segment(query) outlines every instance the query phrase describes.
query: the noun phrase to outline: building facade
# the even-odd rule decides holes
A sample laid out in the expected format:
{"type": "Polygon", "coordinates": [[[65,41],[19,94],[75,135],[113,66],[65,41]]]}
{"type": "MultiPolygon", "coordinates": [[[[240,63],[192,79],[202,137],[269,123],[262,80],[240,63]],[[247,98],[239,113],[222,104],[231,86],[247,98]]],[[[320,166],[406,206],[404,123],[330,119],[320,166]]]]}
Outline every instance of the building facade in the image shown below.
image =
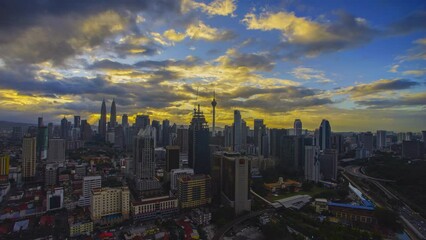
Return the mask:
{"type": "Polygon", "coordinates": [[[212,198],[211,183],[211,178],[209,175],[200,174],[196,175],[188,176],[183,176],[178,179],[178,195],[179,203],[181,208],[194,208],[206,205],[211,203],[212,198]]]}
{"type": "Polygon", "coordinates": [[[129,219],[130,207],[130,190],[126,187],[122,187],[120,188],[96,188],[91,190],[90,205],[90,212],[91,218],[95,223],[108,224],[120,222],[129,219]]]}
{"type": "Polygon", "coordinates": [[[134,220],[145,221],[164,218],[172,216],[179,212],[179,206],[177,198],[172,197],[168,196],[159,196],[161,197],[146,198],[139,201],[135,201],[131,203],[131,215],[134,220]]]}

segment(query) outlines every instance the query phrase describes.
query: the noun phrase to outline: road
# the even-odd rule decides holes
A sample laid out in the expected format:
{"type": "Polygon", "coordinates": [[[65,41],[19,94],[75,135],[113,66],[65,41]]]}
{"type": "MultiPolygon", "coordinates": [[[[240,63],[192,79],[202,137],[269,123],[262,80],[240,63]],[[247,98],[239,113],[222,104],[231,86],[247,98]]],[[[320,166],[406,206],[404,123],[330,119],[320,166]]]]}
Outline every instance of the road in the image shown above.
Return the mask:
{"type": "Polygon", "coordinates": [[[405,203],[401,199],[397,193],[391,191],[381,184],[384,182],[396,182],[392,180],[376,178],[365,175],[361,170],[361,167],[357,166],[348,166],[344,169],[346,174],[347,173],[353,176],[364,179],[370,182],[376,186],[385,194],[388,199],[393,199],[397,200],[402,203],[402,207],[399,208],[399,215],[402,220],[406,226],[408,226],[409,230],[415,234],[419,239],[426,239],[426,220],[419,214],[413,210],[405,203]]]}

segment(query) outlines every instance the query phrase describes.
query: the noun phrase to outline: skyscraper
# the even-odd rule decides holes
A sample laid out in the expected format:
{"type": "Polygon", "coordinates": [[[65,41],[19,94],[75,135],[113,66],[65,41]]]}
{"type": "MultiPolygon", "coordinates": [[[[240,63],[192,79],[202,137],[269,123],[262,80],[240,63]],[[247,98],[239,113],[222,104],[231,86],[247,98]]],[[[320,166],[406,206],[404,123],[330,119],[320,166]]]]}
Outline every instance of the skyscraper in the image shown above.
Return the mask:
{"type": "Polygon", "coordinates": [[[61,138],[66,140],[67,138],[68,140],[68,121],[65,117],[64,115],[64,117],[61,121],[61,138]]]}
{"type": "Polygon", "coordinates": [[[38,117],[38,127],[43,127],[44,125],[43,121],[43,117],[38,117]]]}
{"type": "Polygon", "coordinates": [[[323,119],[320,126],[319,131],[319,144],[320,150],[330,149],[331,147],[331,127],[329,121],[325,119],[323,119]]]}
{"type": "Polygon", "coordinates": [[[261,141],[262,129],[264,124],[263,123],[263,119],[254,119],[254,144],[259,150],[261,147],[261,141]]]}
{"type": "Polygon", "coordinates": [[[101,109],[101,116],[99,121],[98,132],[101,137],[102,141],[105,141],[106,139],[106,122],[107,124],[106,115],[107,115],[106,108],[105,99],[103,99],[101,109]]]}
{"type": "Polygon", "coordinates": [[[0,154],[0,183],[7,182],[9,173],[10,161],[10,156],[8,155],[4,155],[0,154]]]}
{"type": "Polygon", "coordinates": [[[222,196],[222,203],[228,205],[233,208],[236,215],[241,214],[242,212],[251,210],[250,189],[250,160],[246,157],[242,156],[238,153],[218,153],[214,155],[215,169],[217,168],[220,172],[220,174],[215,176],[220,178],[214,180],[219,186],[220,195],[222,196]]]}
{"type": "Polygon", "coordinates": [[[127,127],[129,126],[128,117],[128,115],[127,114],[123,114],[122,117],[122,126],[126,128],[127,127]]]}
{"type": "Polygon", "coordinates": [[[170,121],[166,119],[164,121],[163,119],[162,130],[162,140],[163,146],[167,146],[170,145],[170,121]]]}
{"type": "Polygon", "coordinates": [[[64,139],[56,138],[49,139],[48,155],[47,162],[51,163],[52,162],[57,162],[61,163],[65,162],[65,141],[64,139]]]}
{"type": "Polygon", "coordinates": [[[377,149],[384,149],[386,146],[386,134],[387,134],[385,130],[378,130],[376,134],[376,141],[377,149]]]}
{"type": "Polygon", "coordinates": [[[194,169],[195,174],[209,174],[211,166],[210,165],[210,156],[209,139],[210,135],[208,126],[204,116],[203,112],[200,111],[200,107],[198,104],[198,110],[194,109],[193,117],[191,123],[188,133],[189,138],[188,149],[189,150],[188,157],[188,162],[190,167],[194,169]]]}
{"type": "Polygon", "coordinates": [[[137,185],[137,189],[141,191],[155,189],[160,187],[160,184],[154,179],[155,173],[155,134],[155,128],[149,125],[145,129],[141,129],[138,134],[135,138],[134,151],[134,174],[137,185]]]}
{"type": "Polygon", "coordinates": [[[181,127],[177,128],[177,139],[176,143],[180,148],[180,152],[183,153],[188,153],[188,129],[183,126],[179,126],[181,127]]]}
{"type": "Polygon", "coordinates": [[[116,115],[116,108],[115,99],[113,99],[111,106],[110,124],[110,128],[113,129],[117,126],[116,115]]]}
{"type": "Polygon", "coordinates": [[[47,159],[48,140],[48,128],[43,126],[41,127],[39,127],[37,131],[37,159],[40,160],[38,161],[47,159]]]}
{"type": "Polygon", "coordinates": [[[294,127],[295,135],[298,136],[302,135],[302,121],[299,119],[295,119],[294,123],[294,127]]]}
{"type": "Polygon", "coordinates": [[[316,146],[305,146],[305,170],[304,168],[305,174],[305,180],[310,181],[314,181],[316,184],[320,179],[320,163],[318,158],[319,152],[319,148],[316,146]]]}
{"type": "Polygon", "coordinates": [[[239,110],[234,110],[234,114],[233,133],[233,149],[235,152],[239,152],[241,150],[242,144],[242,121],[241,114],[239,110]]]}
{"type": "Polygon", "coordinates": [[[74,128],[80,128],[81,123],[80,119],[81,120],[80,116],[74,116],[74,128]]]}
{"type": "Polygon", "coordinates": [[[326,149],[321,152],[319,156],[320,166],[320,172],[324,180],[337,180],[337,167],[338,155],[336,150],[334,149],[326,149]]]}
{"type": "Polygon", "coordinates": [[[79,206],[89,206],[90,204],[90,198],[92,189],[93,189],[101,188],[101,176],[97,175],[95,176],[85,176],[83,179],[83,188],[82,195],[79,200],[78,203],[79,206]]]}
{"type": "Polygon", "coordinates": [[[139,133],[139,130],[144,129],[145,129],[146,126],[150,125],[150,119],[148,115],[137,115],[136,118],[135,124],[136,132],[139,133]]]}
{"type": "Polygon", "coordinates": [[[212,120],[212,136],[215,136],[215,110],[217,103],[215,99],[215,93],[214,91],[213,102],[212,100],[211,104],[213,108],[213,110],[212,115],[213,113],[212,120]]]}
{"type": "Polygon", "coordinates": [[[24,136],[23,140],[22,151],[22,174],[24,178],[30,178],[35,176],[36,170],[36,138],[31,136],[24,136]]]}

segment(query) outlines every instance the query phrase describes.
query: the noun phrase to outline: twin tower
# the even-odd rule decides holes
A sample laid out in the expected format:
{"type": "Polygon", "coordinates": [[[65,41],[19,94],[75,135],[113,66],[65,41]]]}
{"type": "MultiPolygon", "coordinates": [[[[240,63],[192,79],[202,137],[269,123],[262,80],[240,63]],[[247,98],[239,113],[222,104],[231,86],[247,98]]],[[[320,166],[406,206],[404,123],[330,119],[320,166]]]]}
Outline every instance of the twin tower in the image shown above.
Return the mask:
{"type": "MultiPolygon", "coordinates": [[[[105,99],[103,99],[101,110],[101,116],[100,118],[98,127],[98,131],[102,138],[105,139],[107,131],[107,115],[105,99]]],[[[110,118],[110,122],[108,124],[108,128],[114,128],[117,126],[116,115],[116,108],[115,99],[113,99],[111,106],[110,118]]]]}

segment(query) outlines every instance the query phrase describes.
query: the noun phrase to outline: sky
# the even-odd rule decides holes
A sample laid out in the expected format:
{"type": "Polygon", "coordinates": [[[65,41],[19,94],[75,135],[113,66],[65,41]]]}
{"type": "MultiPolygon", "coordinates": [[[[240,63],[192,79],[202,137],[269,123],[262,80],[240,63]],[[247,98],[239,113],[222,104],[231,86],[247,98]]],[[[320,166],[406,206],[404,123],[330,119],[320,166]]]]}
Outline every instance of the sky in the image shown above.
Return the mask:
{"type": "Polygon", "coordinates": [[[323,119],[329,119],[333,131],[374,131],[378,129],[418,132],[426,128],[426,1],[374,0],[349,1],[333,0],[318,1],[228,0],[200,1],[196,0],[116,1],[111,0],[99,1],[82,0],[66,1],[41,0],[33,1],[20,0],[10,1],[0,0],[0,120],[35,123],[38,116],[43,116],[46,122],[58,123],[65,116],[71,121],[74,114],[97,126],[102,100],[106,99],[108,112],[112,99],[116,101],[118,115],[128,114],[131,123],[137,114],[149,114],[152,121],[167,119],[178,124],[189,124],[194,106],[199,103],[211,126],[211,103],[214,92],[216,97],[216,126],[232,125],[234,110],[240,110],[243,119],[252,127],[254,119],[261,118],[270,128],[291,128],[296,117],[302,120],[304,129],[317,129],[323,119]]]}

